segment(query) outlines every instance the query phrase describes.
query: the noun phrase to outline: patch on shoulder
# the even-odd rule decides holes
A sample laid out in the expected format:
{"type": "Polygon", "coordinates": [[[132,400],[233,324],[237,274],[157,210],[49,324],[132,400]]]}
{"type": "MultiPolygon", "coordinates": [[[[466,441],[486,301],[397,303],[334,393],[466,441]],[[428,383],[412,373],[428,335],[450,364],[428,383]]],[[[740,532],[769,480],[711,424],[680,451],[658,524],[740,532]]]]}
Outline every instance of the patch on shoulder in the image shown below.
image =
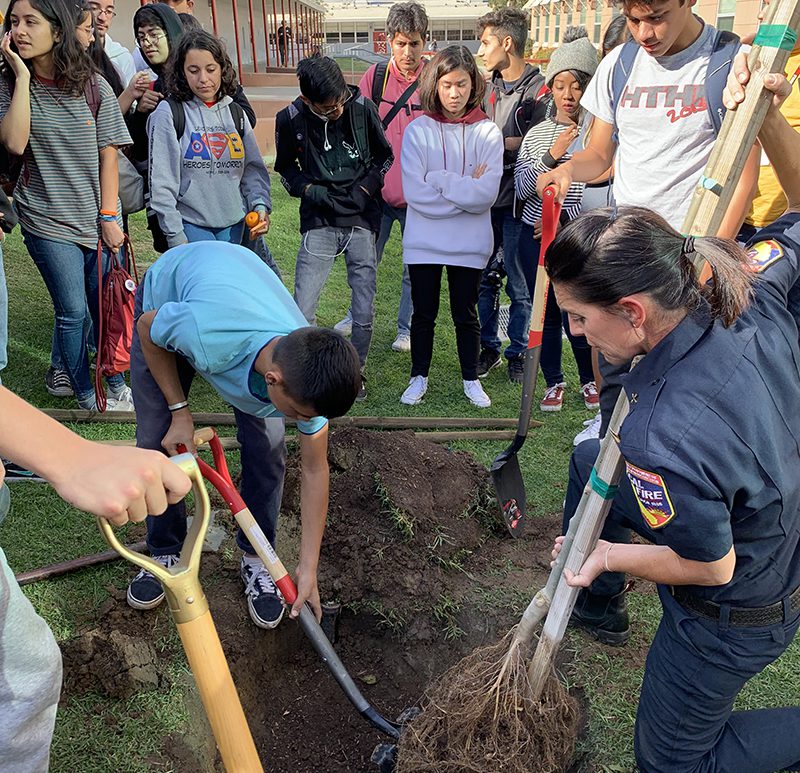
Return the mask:
{"type": "Polygon", "coordinates": [[[777,241],[771,240],[767,240],[752,245],[747,252],[748,268],[755,273],[760,273],[784,256],[784,251],[782,247],[777,241]]]}
{"type": "Polygon", "coordinates": [[[663,477],[650,471],[644,470],[626,462],[626,474],[631,484],[641,512],[647,526],[652,529],[658,529],[666,525],[675,516],[675,511],[668,493],[663,477]]]}

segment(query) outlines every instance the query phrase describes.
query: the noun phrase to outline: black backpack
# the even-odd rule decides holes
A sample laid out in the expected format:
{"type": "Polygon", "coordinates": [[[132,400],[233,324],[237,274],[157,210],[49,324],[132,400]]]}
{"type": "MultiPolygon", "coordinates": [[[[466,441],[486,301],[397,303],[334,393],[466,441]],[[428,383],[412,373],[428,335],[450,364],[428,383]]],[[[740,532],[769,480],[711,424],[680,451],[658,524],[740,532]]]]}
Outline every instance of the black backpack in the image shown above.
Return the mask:
{"type": "Polygon", "coordinates": [[[381,61],[376,66],[372,86],[371,99],[379,109],[382,101],[393,106],[381,121],[384,129],[388,127],[397,114],[404,108],[409,116],[413,112],[422,110],[421,104],[407,104],[418,87],[418,78],[413,81],[399,97],[397,101],[393,103],[383,98],[387,82],[389,61],[381,61]]]}
{"type": "MultiPolygon", "coordinates": [[[[176,135],[179,141],[183,135],[185,130],[185,114],[182,103],[170,97],[165,98],[171,109],[176,135]]],[[[246,117],[243,108],[237,103],[233,101],[228,106],[228,108],[240,137],[244,139],[246,117]]]]}

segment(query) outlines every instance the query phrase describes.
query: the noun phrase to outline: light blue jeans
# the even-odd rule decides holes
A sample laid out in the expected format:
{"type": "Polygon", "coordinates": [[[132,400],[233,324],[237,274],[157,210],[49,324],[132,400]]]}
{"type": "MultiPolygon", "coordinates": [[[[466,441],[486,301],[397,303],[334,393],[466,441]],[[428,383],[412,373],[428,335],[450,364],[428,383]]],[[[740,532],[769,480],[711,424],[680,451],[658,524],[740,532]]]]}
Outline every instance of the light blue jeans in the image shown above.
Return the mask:
{"type": "Polygon", "coordinates": [[[351,340],[358,354],[362,369],[365,364],[372,336],[377,267],[375,234],[367,229],[356,227],[335,227],[328,226],[309,230],[303,234],[296,264],[294,299],[310,325],[316,325],[316,312],[322,290],[327,280],[336,257],[343,252],[347,271],[348,283],[351,289],[352,332],[351,340]]]}
{"type": "Polygon", "coordinates": [[[205,226],[200,226],[184,221],[183,224],[184,232],[189,242],[210,241],[222,241],[234,244],[241,244],[244,227],[244,220],[233,225],[222,228],[212,228],[205,226]]]}

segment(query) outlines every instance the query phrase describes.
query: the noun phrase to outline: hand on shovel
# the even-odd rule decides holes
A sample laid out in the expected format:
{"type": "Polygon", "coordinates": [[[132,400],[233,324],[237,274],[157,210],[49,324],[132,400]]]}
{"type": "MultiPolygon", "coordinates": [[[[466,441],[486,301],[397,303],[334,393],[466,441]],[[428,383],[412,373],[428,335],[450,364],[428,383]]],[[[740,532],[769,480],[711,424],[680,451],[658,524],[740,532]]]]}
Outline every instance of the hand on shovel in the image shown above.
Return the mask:
{"type": "Polygon", "coordinates": [[[292,618],[296,618],[300,615],[303,605],[307,602],[312,609],[318,623],[322,618],[321,603],[317,583],[317,575],[316,571],[307,569],[300,563],[296,569],[296,575],[297,597],[292,604],[290,615],[292,618]]]}
{"type": "Polygon", "coordinates": [[[261,236],[265,235],[269,231],[270,223],[269,215],[266,210],[261,208],[257,211],[252,211],[247,214],[245,218],[245,224],[250,230],[250,241],[254,240],[261,236]]]}

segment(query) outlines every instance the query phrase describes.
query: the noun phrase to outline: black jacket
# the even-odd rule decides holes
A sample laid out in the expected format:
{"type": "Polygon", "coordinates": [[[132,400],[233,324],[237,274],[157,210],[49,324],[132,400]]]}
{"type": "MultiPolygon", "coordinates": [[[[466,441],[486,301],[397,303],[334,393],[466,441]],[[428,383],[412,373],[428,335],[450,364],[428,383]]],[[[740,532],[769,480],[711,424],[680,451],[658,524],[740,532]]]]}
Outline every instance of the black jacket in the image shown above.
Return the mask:
{"type": "Polygon", "coordinates": [[[345,106],[343,115],[335,121],[326,121],[315,115],[299,97],[276,115],[276,151],[275,170],[281,175],[284,186],[291,195],[300,198],[301,233],[323,226],[349,227],[356,226],[379,232],[381,217],[381,192],[384,177],[393,162],[392,149],[384,134],[377,110],[373,103],[361,96],[355,87],[351,87],[351,97],[345,106]]]}

